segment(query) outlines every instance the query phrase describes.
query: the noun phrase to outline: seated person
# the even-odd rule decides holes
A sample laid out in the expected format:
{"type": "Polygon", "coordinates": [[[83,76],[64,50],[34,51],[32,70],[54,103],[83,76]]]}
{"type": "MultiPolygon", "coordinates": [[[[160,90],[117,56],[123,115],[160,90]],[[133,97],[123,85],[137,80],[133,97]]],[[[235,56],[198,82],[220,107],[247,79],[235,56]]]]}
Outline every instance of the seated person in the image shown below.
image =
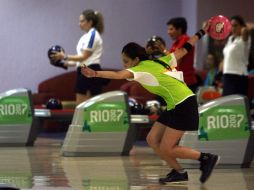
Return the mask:
{"type": "Polygon", "coordinates": [[[222,70],[223,64],[222,66],[222,61],[218,59],[218,57],[212,53],[209,53],[207,56],[206,65],[206,69],[208,72],[206,78],[204,82],[204,86],[214,86],[218,91],[222,91],[223,84],[222,81],[222,70]]]}
{"type": "Polygon", "coordinates": [[[208,72],[206,78],[204,82],[204,86],[214,86],[215,84],[215,78],[218,73],[218,63],[217,59],[215,55],[211,53],[210,52],[207,56],[205,66],[205,68],[208,72]]]}

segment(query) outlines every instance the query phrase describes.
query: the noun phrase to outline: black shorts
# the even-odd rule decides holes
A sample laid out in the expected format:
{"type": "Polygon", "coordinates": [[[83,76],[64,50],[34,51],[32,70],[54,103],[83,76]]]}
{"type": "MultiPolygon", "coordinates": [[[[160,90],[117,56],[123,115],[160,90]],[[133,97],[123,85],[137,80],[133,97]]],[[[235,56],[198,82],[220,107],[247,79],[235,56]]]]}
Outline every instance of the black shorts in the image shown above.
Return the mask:
{"type": "MultiPolygon", "coordinates": [[[[91,95],[94,96],[102,93],[102,88],[108,81],[108,79],[96,78],[98,77],[93,78],[89,78],[85,76],[81,73],[81,69],[79,66],[77,69],[76,90],[76,93],[82,94],[86,94],[88,90],[89,92],[90,90],[91,95]]],[[[99,64],[91,64],[93,65],[89,65],[88,67],[96,71],[100,71],[102,70],[99,64]]]]}
{"type": "Polygon", "coordinates": [[[248,92],[248,76],[233,74],[224,74],[223,77],[223,96],[225,96],[235,94],[239,94],[247,96],[248,92]]]}
{"type": "Polygon", "coordinates": [[[177,130],[186,131],[194,131],[198,130],[199,119],[198,106],[196,98],[196,96],[191,96],[176,106],[174,109],[167,111],[162,112],[157,120],[159,122],[169,127],[177,130]]]}

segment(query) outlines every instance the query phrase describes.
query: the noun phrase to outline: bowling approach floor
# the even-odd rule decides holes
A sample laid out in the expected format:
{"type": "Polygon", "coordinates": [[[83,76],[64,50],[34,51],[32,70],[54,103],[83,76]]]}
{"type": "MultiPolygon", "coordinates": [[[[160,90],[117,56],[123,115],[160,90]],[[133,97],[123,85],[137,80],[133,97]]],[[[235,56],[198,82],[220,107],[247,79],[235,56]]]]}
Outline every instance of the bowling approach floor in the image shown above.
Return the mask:
{"type": "Polygon", "coordinates": [[[241,169],[238,167],[228,169],[218,166],[207,183],[203,185],[200,184],[199,179],[200,173],[198,169],[187,169],[190,178],[188,184],[184,186],[167,186],[158,184],[158,178],[165,175],[169,170],[165,163],[154,154],[150,148],[146,146],[145,142],[137,142],[131,152],[131,156],[97,157],[62,157],[60,151],[63,138],[60,138],[44,135],[38,138],[33,147],[0,147],[0,184],[14,184],[21,189],[49,190],[53,189],[60,190],[161,190],[250,190],[254,190],[254,163],[249,169],[241,169]]]}

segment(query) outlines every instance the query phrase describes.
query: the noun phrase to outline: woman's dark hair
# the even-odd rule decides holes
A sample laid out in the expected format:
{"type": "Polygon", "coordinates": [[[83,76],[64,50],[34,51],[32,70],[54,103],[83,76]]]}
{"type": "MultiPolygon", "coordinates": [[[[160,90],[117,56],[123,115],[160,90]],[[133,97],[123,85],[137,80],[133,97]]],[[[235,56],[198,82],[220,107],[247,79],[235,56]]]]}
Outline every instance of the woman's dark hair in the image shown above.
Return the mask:
{"type": "Polygon", "coordinates": [[[241,16],[237,15],[234,16],[233,17],[232,15],[231,20],[236,20],[241,26],[245,27],[246,25],[245,21],[244,20],[241,16]]]}
{"type": "MultiPolygon", "coordinates": [[[[134,59],[138,57],[140,61],[148,60],[152,60],[149,58],[149,56],[146,52],[145,48],[134,42],[131,42],[127,44],[123,47],[122,52],[123,53],[128,57],[132,59],[134,59]]],[[[170,69],[170,66],[162,61],[157,59],[153,59],[153,61],[154,61],[160,64],[165,67],[165,68],[170,69]]]]}
{"type": "Polygon", "coordinates": [[[136,59],[134,58],[138,57],[140,61],[148,60],[149,58],[148,54],[146,52],[145,48],[134,42],[131,42],[127,44],[123,47],[122,52],[123,53],[127,56],[132,59],[136,59]]]}
{"type": "Polygon", "coordinates": [[[100,12],[92,10],[93,9],[87,9],[89,10],[84,10],[82,13],[82,14],[86,19],[88,21],[92,21],[92,27],[95,27],[97,31],[101,34],[104,32],[104,22],[102,14],[100,12]]]}
{"type": "Polygon", "coordinates": [[[172,25],[177,29],[181,29],[182,33],[182,34],[186,34],[187,30],[187,22],[185,18],[183,17],[177,17],[170,19],[167,23],[167,25],[172,25]]]}

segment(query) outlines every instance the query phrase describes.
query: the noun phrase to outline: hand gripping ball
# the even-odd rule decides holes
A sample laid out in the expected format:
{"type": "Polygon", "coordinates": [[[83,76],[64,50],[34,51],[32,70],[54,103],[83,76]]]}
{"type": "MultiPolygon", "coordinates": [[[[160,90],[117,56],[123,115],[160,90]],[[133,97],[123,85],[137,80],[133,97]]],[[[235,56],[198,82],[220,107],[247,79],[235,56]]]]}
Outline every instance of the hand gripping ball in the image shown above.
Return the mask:
{"type": "Polygon", "coordinates": [[[68,67],[64,66],[64,62],[63,60],[53,61],[51,57],[53,55],[58,52],[64,52],[64,50],[61,46],[57,45],[52,46],[50,49],[49,49],[47,54],[51,65],[58,67],[60,67],[64,69],[68,69],[66,68],[68,67]]]}
{"type": "Polygon", "coordinates": [[[227,38],[231,31],[231,25],[230,20],[226,17],[222,15],[217,15],[219,16],[215,16],[210,19],[211,23],[210,27],[208,31],[209,35],[214,39],[218,40],[222,40],[226,38],[227,38]]]}
{"type": "Polygon", "coordinates": [[[48,51],[48,57],[51,61],[51,55],[55,54],[55,53],[63,51],[64,53],[64,50],[61,46],[57,45],[55,45],[51,47],[48,51]]]}

